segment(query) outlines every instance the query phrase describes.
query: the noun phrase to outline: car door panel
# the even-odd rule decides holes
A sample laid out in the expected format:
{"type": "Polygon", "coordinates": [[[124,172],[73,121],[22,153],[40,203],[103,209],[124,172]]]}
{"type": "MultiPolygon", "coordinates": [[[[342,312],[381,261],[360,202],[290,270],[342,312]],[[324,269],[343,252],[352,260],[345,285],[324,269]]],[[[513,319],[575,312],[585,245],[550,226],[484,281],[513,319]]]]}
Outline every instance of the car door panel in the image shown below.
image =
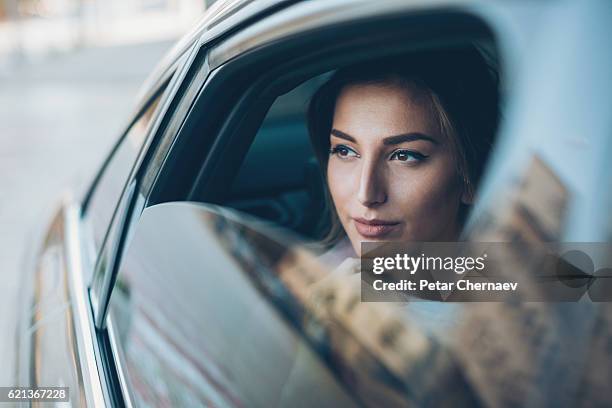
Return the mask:
{"type": "Polygon", "coordinates": [[[69,401],[74,406],[104,406],[105,399],[102,383],[105,377],[103,373],[99,373],[96,366],[96,354],[97,346],[94,334],[93,317],[88,304],[86,287],[83,278],[81,261],[82,250],[78,225],[78,211],[73,203],[66,201],[54,217],[43,243],[33,279],[31,291],[27,291],[24,301],[30,306],[26,309],[17,335],[19,347],[18,351],[17,374],[18,384],[22,386],[37,386],[41,387],[58,386],[68,387],[69,401]]]}

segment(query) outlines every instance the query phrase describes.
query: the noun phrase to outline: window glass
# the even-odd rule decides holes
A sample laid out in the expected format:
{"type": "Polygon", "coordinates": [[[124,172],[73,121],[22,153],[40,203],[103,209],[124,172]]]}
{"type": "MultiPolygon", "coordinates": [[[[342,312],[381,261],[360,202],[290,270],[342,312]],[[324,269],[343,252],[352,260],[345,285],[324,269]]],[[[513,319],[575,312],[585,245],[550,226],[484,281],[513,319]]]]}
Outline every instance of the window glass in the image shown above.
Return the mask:
{"type": "Polygon", "coordinates": [[[162,96],[163,87],[158,94],[150,103],[146,109],[126,133],[110,158],[94,190],[87,212],[89,216],[92,228],[95,248],[100,249],[105,235],[130,173],[146,137],[148,127],[162,96]]]}
{"type": "Polygon", "coordinates": [[[475,402],[466,388],[464,374],[454,370],[453,358],[404,321],[387,305],[359,304],[359,279],[346,282],[333,278],[311,254],[291,245],[290,239],[262,234],[250,224],[239,222],[226,210],[198,205],[170,203],[149,207],[143,214],[125,257],[111,301],[110,315],[117,330],[131,395],[137,406],[309,407],[398,406],[415,406],[415,399],[466,406],[475,402]],[[447,381],[447,394],[436,396],[437,379],[447,381]],[[426,380],[415,367],[425,367],[432,363],[426,380]],[[362,325],[363,320],[372,322],[368,327],[362,325]]]}

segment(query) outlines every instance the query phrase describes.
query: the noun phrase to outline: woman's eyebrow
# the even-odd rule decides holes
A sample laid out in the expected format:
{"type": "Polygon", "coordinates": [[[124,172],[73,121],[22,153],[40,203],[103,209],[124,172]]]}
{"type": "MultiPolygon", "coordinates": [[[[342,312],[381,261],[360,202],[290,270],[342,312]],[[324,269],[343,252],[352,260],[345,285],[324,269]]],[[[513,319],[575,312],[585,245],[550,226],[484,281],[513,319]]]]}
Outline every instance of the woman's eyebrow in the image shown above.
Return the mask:
{"type": "Polygon", "coordinates": [[[331,132],[331,134],[339,138],[347,140],[354,143],[357,143],[356,139],[353,137],[343,132],[336,129],[332,129],[331,132]]]}
{"type": "MultiPolygon", "coordinates": [[[[437,140],[431,137],[421,133],[415,132],[410,133],[402,134],[387,137],[383,139],[383,144],[388,145],[393,145],[402,143],[407,142],[419,140],[425,140],[429,141],[434,144],[439,144],[437,140]]],[[[332,129],[331,134],[335,136],[352,142],[357,143],[355,138],[341,131],[336,129],[332,129]]]]}
{"type": "Polygon", "coordinates": [[[438,141],[431,137],[421,133],[415,132],[410,133],[391,136],[387,137],[383,139],[383,145],[393,145],[402,143],[407,142],[419,140],[426,140],[436,145],[438,144],[438,141]]]}

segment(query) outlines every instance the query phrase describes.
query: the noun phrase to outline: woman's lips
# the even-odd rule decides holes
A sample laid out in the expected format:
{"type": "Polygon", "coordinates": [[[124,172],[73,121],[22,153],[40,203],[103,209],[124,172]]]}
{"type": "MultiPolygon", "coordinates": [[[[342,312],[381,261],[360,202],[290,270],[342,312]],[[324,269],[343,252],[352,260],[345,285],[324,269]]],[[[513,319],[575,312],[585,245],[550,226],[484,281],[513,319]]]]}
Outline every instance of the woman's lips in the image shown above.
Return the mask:
{"type": "Polygon", "coordinates": [[[356,229],[359,234],[368,239],[378,239],[382,238],[387,235],[395,229],[399,224],[399,222],[387,221],[375,219],[373,220],[368,220],[361,218],[352,218],[356,229]]]}

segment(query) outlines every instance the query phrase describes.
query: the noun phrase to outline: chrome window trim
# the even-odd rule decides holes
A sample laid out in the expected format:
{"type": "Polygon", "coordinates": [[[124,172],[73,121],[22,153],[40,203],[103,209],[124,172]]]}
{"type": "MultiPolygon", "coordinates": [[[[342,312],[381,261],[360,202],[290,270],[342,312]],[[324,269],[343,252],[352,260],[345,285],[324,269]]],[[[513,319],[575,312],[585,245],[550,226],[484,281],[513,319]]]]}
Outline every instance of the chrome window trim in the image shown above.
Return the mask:
{"type": "Polygon", "coordinates": [[[127,372],[125,357],[122,349],[119,345],[117,337],[118,334],[114,325],[113,313],[109,313],[106,320],[107,324],[107,332],[109,339],[111,349],[110,351],[113,357],[123,397],[124,404],[128,408],[132,408],[134,405],[129,379],[126,374],[127,372]]]}
{"type": "Polygon", "coordinates": [[[84,217],[81,213],[81,220],[80,224],[81,230],[81,239],[83,247],[84,247],[82,255],[84,268],[83,269],[83,279],[90,284],[93,277],[93,271],[98,251],[95,245],[92,227],[91,223],[88,217],[84,217]]]}
{"type": "Polygon", "coordinates": [[[71,199],[67,199],[64,204],[65,236],[65,251],[68,280],[68,288],[74,313],[75,332],[79,334],[76,338],[78,349],[79,363],[82,374],[85,394],[88,406],[95,407],[107,407],[105,401],[109,401],[108,391],[105,386],[104,375],[98,370],[99,354],[99,345],[95,330],[93,314],[90,306],[87,286],[83,278],[83,271],[86,266],[81,255],[87,250],[81,236],[80,224],[81,216],[80,207],[71,199]]]}
{"type": "Polygon", "coordinates": [[[111,224],[118,223],[116,231],[111,227],[108,232],[116,232],[114,237],[108,237],[113,240],[104,244],[110,245],[107,254],[102,252],[100,256],[107,256],[106,262],[102,263],[96,263],[96,269],[94,272],[94,279],[91,283],[90,288],[90,294],[94,317],[96,327],[103,329],[113,284],[117,271],[116,265],[120,261],[121,247],[121,239],[124,233],[123,231],[128,227],[128,220],[131,216],[133,209],[132,203],[137,187],[136,180],[131,180],[121,199],[118,209],[123,211],[115,216],[111,224]]]}
{"type": "Polygon", "coordinates": [[[177,58],[158,75],[154,78],[147,78],[141,87],[137,94],[136,100],[139,101],[129,117],[132,118],[130,125],[133,123],[133,118],[137,117],[139,113],[146,109],[146,107],[151,101],[154,96],[162,85],[178,72],[180,68],[186,60],[186,55],[184,54],[177,58]]]}

